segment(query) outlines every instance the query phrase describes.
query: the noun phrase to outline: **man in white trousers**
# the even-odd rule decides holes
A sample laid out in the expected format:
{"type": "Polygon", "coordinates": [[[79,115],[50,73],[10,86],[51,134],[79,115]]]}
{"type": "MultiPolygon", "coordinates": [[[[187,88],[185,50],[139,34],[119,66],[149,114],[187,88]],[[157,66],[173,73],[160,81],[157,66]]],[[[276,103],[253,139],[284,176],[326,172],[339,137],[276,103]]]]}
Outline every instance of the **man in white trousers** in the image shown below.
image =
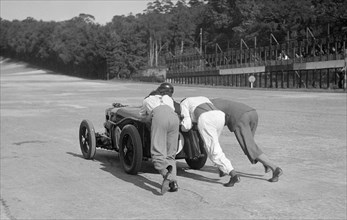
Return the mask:
{"type": "Polygon", "coordinates": [[[226,157],[219,143],[219,137],[222,131],[225,124],[225,114],[221,111],[217,109],[207,97],[200,96],[196,97],[189,97],[181,101],[181,114],[182,118],[181,125],[181,131],[186,132],[193,128],[193,123],[197,123],[197,127],[204,142],[207,153],[209,158],[218,168],[221,172],[231,175],[230,179],[228,183],[224,184],[224,186],[231,187],[236,183],[240,182],[240,177],[236,173],[230,161],[226,157]]]}

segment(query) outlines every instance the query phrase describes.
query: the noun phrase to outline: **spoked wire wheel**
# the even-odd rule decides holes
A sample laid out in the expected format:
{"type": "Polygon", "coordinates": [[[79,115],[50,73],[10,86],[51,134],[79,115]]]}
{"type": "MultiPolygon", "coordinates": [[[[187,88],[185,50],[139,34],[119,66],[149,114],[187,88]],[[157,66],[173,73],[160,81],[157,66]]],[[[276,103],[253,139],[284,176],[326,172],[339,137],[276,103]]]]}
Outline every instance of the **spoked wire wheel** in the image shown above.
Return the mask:
{"type": "Polygon", "coordinates": [[[141,138],[138,131],[135,126],[131,125],[126,125],[122,130],[120,135],[119,148],[120,161],[126,173],[133,174],[137,174],[140,169],[141,169],[141,165],[143,156],[143,152],[141,138]]]}
{"type": "Polygon", "coordinates": [[[94,128],[92,124],[89,120],[83,120],[80,125],[79,132],[79,139],[81,151],[85,159],[93,159],[94,155],[95,157],[96,149],[96,139],[95,132],[94,128]]]}

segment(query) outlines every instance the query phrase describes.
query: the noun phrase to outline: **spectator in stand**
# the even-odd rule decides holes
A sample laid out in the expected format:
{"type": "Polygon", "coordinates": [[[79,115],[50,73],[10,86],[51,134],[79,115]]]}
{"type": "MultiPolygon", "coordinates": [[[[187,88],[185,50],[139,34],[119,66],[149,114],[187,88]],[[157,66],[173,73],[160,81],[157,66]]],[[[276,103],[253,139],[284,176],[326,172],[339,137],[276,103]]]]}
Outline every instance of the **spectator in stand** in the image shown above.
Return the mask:
{"type": "Polygon", "coordinates": [[[283,60],[289,60],[289,58],[287,54],[285,53],[283,53],[283,60]]]}
{"type": "Polygon", "coordinates": [[[330,49],[330,54],[336,54],[336,50],[334,46],[333,45],[330,49]]]}
{"type": "Polygon", "coordinates": [[[289,60],[289,58],[287,54],[286,54],[284,50],[283,49],[279,55],[278,60],[289,60]]]}

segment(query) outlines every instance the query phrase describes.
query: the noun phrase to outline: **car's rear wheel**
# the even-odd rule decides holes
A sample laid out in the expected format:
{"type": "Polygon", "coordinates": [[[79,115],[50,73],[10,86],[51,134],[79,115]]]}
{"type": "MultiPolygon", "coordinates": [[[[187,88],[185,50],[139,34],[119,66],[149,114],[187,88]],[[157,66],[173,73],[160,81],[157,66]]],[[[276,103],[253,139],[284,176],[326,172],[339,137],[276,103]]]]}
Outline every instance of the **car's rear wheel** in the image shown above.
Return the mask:
{"type": "Polygon", "coordinates": [[[120,135],[119,144],[119,151],[120,161],[122,165],[125,172],[131,174],[137,174],[140,169],[141,169],[141,165],[143,157],[143,152],[141,138],[138,131],[135,126],[131,125],[126,125],[122,130],[120,135]]]}
{"type": "Polygon", "coordinates": [[[79,132],[79,139],[81,151],[85,159],[93,159],[95,155],[96,151],[96,140],[95,131],[92,123],[88,120],[83,120],[80,125],[79,132]]]}
{"type": "Polygon", "coordinates": [[[202,168],[205,164],[207,159],[207,153],[205,149],[203,141],[199,137],[199,143],[201,154],[198,158],[188,159],[187,157],[185,160],[189,167],[193,169],[197,169],[197,170],[202,168]]]}

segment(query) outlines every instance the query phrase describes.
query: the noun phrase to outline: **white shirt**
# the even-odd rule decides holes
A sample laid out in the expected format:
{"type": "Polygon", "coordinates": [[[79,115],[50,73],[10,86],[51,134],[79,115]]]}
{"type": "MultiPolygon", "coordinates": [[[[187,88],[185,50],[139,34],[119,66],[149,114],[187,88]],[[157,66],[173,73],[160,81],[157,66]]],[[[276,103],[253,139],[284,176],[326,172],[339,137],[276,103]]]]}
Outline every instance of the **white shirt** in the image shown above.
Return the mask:
{"type": "Polygon", "coordinates": [[[149,115],[152,113],[153,109],[159,106],[160,105],[167,105],[173,109],[175,111],[173,99],[170,96],[166,95],[163,96],[159,95],[151,95],[143,100],[143,103],[140,111],[140,115],[143,116],[149,115]]]}
{"type": "Polygon", "coordinates": [[[192,127],[192,122],[193,122],[197,123],[197,119],[195,117],[194,112],[197,106],[204,103],[211,103],[211,101],[206,97],[201,96],[197,97],[191,97],[187,98],[181,102],[181,115],[183,118],[182,122],[181,120],[182,129],[183,131],[187,131],[191,129],[192,127]]]}

